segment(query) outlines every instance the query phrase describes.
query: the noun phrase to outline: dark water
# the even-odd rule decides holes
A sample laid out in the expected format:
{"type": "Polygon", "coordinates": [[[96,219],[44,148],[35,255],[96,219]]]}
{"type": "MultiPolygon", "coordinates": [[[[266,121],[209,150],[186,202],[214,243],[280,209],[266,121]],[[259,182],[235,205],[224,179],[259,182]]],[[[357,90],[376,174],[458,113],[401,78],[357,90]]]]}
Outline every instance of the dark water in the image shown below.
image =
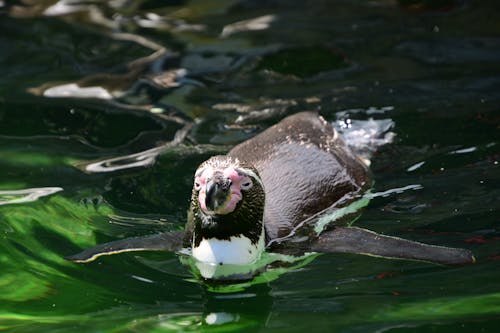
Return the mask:
{"type": "Polygon", "coordinates": [[[19,332],[144,332],[197,331],[350,332],[496,332],[500,324],[499,137],[500,103],[500,8],[497,1],[181,1],[25,1],[0,1],[0,330],[19,332]],[[74,265],[61,258],[100,242],[183,227],[194,170],[208,156],[225,151],[290,113],[317,109],[331,122],[376,119],[392,119],[395,141],[376,152],[372,165],[377,193],[390,191],[372,201],[356,224],[380,232],[429,243],[468,248],[478,257],[475,266],[452,267],[341,254],[324,255],[267,283],[258,283],[236,293],[215,293],[195,279],[174,254],[132,253],[103,258],[88,265],[74,265]]]}

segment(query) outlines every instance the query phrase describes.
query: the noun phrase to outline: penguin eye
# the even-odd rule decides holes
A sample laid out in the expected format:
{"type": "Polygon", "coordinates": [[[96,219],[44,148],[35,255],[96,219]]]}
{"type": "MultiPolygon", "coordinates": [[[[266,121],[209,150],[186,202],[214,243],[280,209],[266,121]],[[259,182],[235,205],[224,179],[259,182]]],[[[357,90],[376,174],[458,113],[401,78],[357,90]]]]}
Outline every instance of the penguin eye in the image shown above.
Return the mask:
{"type": "Polygon", "coordinates": [[[251,180],[249,178],[248,180],[244,180],[240,186],[242,190],[249,190],[252,186],[253,185],[251,180]]]}

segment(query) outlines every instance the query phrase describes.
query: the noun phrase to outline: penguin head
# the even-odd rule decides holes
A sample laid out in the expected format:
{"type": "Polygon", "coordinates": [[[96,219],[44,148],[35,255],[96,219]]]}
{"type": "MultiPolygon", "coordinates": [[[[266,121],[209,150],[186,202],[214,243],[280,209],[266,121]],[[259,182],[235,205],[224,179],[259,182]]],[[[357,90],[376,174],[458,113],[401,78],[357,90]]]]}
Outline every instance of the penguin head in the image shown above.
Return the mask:
{"type": "Polygon", "coordinates": [[[260,213],[262,218],[265,197],[263,185],[256,169],[252,166],[237,159],[221,155],[212,157],[200,165],[196,171],[193,189],[193,203],[197,205],[202,213],[209,216],[234,214],[239,215],[245,213],[252,215],[256,213],[260,213]]]}

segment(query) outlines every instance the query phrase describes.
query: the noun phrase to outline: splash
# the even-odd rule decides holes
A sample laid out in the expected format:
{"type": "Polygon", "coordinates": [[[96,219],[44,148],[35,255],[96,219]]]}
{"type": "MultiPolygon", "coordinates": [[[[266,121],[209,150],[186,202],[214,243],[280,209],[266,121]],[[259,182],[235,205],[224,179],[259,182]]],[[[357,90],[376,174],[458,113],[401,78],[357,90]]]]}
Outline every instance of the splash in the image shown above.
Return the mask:
{"type": "Polygon", "coordinates": [[[337,120],[333,125],[343,136],[345,141],[352,150],[366,161],[368,165],[373,155],[381,146],[392,143],[395,137],[395,133],[390,130],[396,125],[391,118],[375,119],[372,116],[383,114],[394,109],[392,106],[378,108],[372,107],[365,109],[355,109],[343,111],[337,113],[337,120]],[[360,120],[351,118],[355,114],[357,115],[362,114],[370,116],[367,120],[360,120]]]}

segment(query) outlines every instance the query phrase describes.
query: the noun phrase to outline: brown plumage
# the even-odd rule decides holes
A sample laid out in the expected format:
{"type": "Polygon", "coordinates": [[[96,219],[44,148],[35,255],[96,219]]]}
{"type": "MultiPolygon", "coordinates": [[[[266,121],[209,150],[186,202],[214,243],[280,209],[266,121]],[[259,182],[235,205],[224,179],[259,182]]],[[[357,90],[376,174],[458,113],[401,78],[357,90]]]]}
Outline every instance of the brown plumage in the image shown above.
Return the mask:
{"type": "Polygon", "coordinates": [[[258,172],[264,184],[266,195],[264,223],[268,240],[287,236],[295,227],[305,220],[333,206],[342,198],[342,207],[355,199],[371,186],[371,178],[367,167],[359,158],[352,153],[343,140],[328,122],[314,112],[302,112],[286,118],[253,138],[234,147],[227,155],[253,165],[258,172]]]}

